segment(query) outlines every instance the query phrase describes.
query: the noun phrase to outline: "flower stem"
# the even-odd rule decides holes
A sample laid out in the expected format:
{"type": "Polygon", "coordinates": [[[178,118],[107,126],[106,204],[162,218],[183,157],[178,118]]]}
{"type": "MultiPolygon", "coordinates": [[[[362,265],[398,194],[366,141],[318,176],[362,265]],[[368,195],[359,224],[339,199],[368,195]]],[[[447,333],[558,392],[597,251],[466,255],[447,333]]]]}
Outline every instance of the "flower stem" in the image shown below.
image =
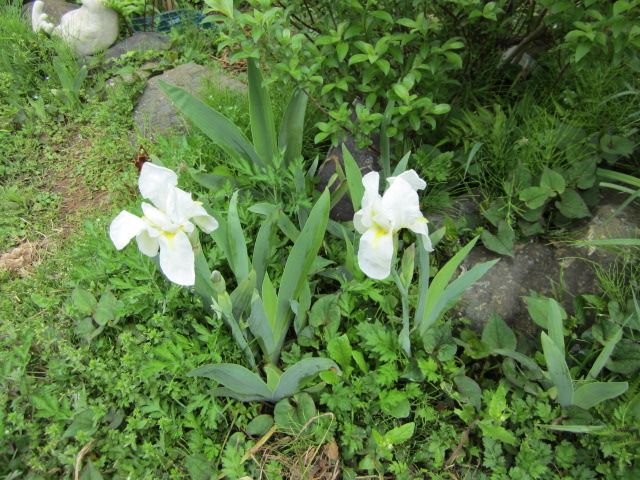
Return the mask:
{"type": "Polygon", "coordinates": [[[393,277],[401,296],[402,312],[402,329],[399,336],[399,342],[407,357],[411,358],[410,331],[410,323],[408,290],[403,284],[398,272],[394,268],[393,273],[393,277]]]}

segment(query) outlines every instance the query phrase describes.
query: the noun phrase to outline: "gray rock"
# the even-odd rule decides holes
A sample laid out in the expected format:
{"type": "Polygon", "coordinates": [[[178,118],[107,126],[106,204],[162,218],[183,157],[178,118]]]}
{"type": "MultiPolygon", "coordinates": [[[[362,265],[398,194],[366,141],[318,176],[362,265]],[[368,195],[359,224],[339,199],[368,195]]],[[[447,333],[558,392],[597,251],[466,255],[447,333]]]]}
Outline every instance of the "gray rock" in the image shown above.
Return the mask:
{"type": "MultiPolygon", "coordinates": [[[[362,148],[358,148],[356,140],[350,135],[345,138],[343,142],[349,150],[360,169],[363,175],[371,171],[379,170],[379,153],[370,147],[362,148]]],[[[317,176],[319,180],[317,188],[322,191],[327,186],[329,181],[336,171],[338,164],[344,172],[344,162],[341,143],[336,147],[332,147],[329,151],[325,160],[319,168],[317,176]]],[[[355,213],[348,193],[346,193],[330,212],[330,216],[333,220],[340,221],[345,221],[352,220],[355,213]]],[[[332,185],[330,190],[334,191],[340,187],[342,183],[338,178],[332,185]]]]}
{"type": "Polygon", "coordinates": [[[104,56],[105,60],[115,59],[129,52],[134,51],[141,52],[167,50],[170,46],[170,40],[167,35],[155,32],[136,32],[131,36],[116,43],[106,51],[104,56]]]}
{"type": "MultiPolygon", "coordinates": [[[[571,241],[557,242],[548,245],[533,241],[516,246],[514,258],[503,257],[481,280],[465,292],[460,303],[456,308],[459,315],[470,319],[474,327],[481,329],[492,313],[497,313],[521,335],[537,336],[537,326],[531,321],[522,297],[532,292],[558,299],[570,314],[573,310],[572,300],[576,295],[600,293],[600,287],[593,265],[605,266],[612,264],[616,258],[616,254],[601,248],[575,247],[571,241]]],[[[585,225],[567,234],[569,240],[588,240],[612,238],[640,238],[640,205],[633,203],[621,212],[616,212],[627,196],[614,195],[605,198],[596,208],[592,219],[585,225]]],[[[481,247],[476,247],[464,262],[462,267],[469,269],[476,264],[500,257],[481,247]]]]}
{"type": "MultiPolygon", "coordinates": [[[[572,233],[571,238],[575,240],[595,240],[629,238],[640,238],[640,201],[636,200],[620,211],[620,208],[629,197],[623,194],[614,194],[608,193],[595,209],[592,218],[586,226],[572,233]]],[[[571,249],[567,253],[577,252],[591,261],[595,261],[602,265],[608,265],[615,261],[616,254],[604,248],[587,247],[589,248],[571,249]]]]}
{"type": "Polygon", "coordinates": [[[153,138],[159,134],[168,134],[184,131],[186,124],[169,99],[160,88],[159,82],[163,81],[182,88],[195,95],[200,94],[207,81],[214,83],[224,89],[230,89],[242,92],[246,91],[246,86],[239,81],[224,75],[209,68],[193,63],[188,63],[167,71],[161,75],[153,77],[149,80],[145,89],[138,101],[134,113],[134,123],[142,137],[153,138]]]}
{"type": "Polygon", "coordinates": [[[534,335],[537,326],[529,319],[525,304],[521,297],[527,295],[532,291],[548,296],[552,294],[554,283],[558,281],[561,272],[552,247],[535,241],[515,246],[514,258],[500,257],[482,247],[474,248],[462,265],[467,270],[477,264],[498,258],[502,259],[480,279],[480,280],[465,292],[457,308],[459,314],[471,320],[474,326],[482,328],[492,313],[498,314],[513,327],[517,334],[534,335]]]}
{"type": "MultiPolygon", "coordinates": [[[[62,16],[67,13],[80,7],[80,5],[75,4],[62,1],[63,0],[43,0],[44,6],[44,11],[49,17],[50,22],[56,25],[58,25],[62,16]]],[[[34,2],[29,2],[23,5],[22,10],[23,15],[31,22],[31,14],[34,2]]]]}

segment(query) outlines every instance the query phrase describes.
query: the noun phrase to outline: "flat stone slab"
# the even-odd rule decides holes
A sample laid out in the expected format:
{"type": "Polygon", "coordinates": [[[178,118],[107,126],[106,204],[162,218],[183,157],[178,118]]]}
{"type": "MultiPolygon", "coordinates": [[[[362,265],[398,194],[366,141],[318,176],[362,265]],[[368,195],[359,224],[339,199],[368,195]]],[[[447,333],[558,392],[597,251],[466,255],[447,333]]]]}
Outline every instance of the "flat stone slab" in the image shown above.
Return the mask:
{"type": "Polygon", "coordinates": [[[160,88],[160,81],[182,88],[196,96],[200,94],[208,81],[216,84],[222,89],[231,89],[240,92],[246,92],[246,86],[241,82],[214,70],[194,63],[187,63],[174,68],[150,79],[137,103],[134,113],[134,123],[139,133],[144,137],[153,139],[158,135],[174,134],[185,131],[186,123],[173,105],[171,101],[160,88]]]}
{"type": "Polygon", "coordinates": [[[132,51],[141,52],[167,50],[170,46],[170,40],[168,36],[157,32],[136,32],[131,36],[116,43],[105,52],[104,56],[105,60],[116,59],[123,55],[132,51]]]}

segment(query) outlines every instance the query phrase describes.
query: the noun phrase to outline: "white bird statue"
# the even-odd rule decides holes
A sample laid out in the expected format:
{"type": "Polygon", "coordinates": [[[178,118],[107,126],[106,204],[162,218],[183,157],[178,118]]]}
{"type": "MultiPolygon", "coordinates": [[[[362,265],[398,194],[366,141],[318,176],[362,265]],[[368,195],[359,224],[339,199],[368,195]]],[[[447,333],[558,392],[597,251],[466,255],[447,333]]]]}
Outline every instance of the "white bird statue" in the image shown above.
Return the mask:
{"type": "Polygon", "coordinates": [[[82,0],[82,7],[66,13],[61,17],[59,25],[52,24],[44,10],[44,1],[38,0],[34,4],[32,10],[32,28],[35,32],[42,31],[48,34],[60,36],[75,51],[78,56],[88,56],[104,50],[114,43],[118,36],[119,31],[118,20],[118,14],[113,10],[104,6],[103,0],[82,0]]]}

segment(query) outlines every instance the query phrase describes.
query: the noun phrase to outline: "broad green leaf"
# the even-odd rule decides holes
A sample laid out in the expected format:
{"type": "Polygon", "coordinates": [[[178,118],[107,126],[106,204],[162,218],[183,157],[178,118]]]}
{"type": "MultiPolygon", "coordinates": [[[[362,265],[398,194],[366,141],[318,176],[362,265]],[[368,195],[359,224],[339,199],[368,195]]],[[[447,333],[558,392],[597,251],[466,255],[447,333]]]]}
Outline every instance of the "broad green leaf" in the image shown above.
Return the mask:
{"type": "Polygon", "coordinates": [[[258,285],[262,284],[265,273],[265,271],[269,261],[271,249],[271,239],[274,222],[273,216],[270,216],[264,220],[258,231],[254,245],[252,261],[252,266],[256,273],[256,281],[258,285]]]}
{"type": "Polygon", "coordinates": [[[574,433],[595,433],[603,430],[607,428],[605,425],[567,425],[540,425],[541,427],[556,431],[574,433]]]}
{"type": "Polygon", "coordinates": [[[118,310],[121,304],[111,292],[112,291],[107,290],[102,295],[97,305],[94,317],[95,320],[98,325],[103,326],[110,322],[116,321],[118,310]]]}
{"type": "Polygon", "coordinates": [[[425,308],[428,294],[430,273],[429,264],[429,252],[424,247],[424,242],[422,236],[417,236],[418,254],[418,303],[415,314],[415,326],[418,326],[421,320],[424,316],[425,308]]]}
{"type": "Polygon", "coordinates": [[[386,414],[398,418],[406,418],[410,415],[411,411],[409,400],[406,394],[399,390],[395,389],[393,390],[380,392],[380,398],[379,402],[381,410],[386,414]]]}
{"type": "Polygon", "coordinates": [[[420,317],[416,317],[416,323],[422,335],[429,325],[425,325],[431,316],[431,312],[435,309],[437,302],[441,299],[442,295],[454,274],[460,265],[475,245],[479,237],[475,237],[445,264],[436,275],[428,289],[426,295],[425,305],[423,313],[420,317]]]}
{"type": "Polygon", "coordinates": [[[94,313],[98,303],[94,295],[86,290],[76,287],[72,293],[72,299],[74,307],[81,313],[87,315],[91,315],[94,313]]]}
{"type": "Polygon", "coordinates": [[[295,315],[294,320],[294,330],[297,336],[307,325],[307,318],[310,311],[312,294],[308,282],[305,282],[296,302],[292,300],[292,309],[295,315]]]}
{"type": "Polygon", "coordinates": [[[606,342],[602,350],[594,362],[587,376],[588,379],[595,379],[599,374],[609,359],[619,341],[622,339],[623,332],[623,328],[619,327],[615,334],[610,337],[606,342]]]}
{"type": "Polygon", "coordinates": [[[616,346],[613,353],[606,366],[609,371],[629,375],[635,374],[640,368],[640,344],[632,340],[622,339],[616,346]]]}
{"type": "Polygon", "coordinates": [[[103,477],[99,471],[93,464],[90,459],[88,459],[84,468],[83,468],[79,478],[82,480],[103,480],[103,477]]]}
{"type": "Polygon", "coordinates": [[[266,165],[274,165],[274,159],[277,154],[276,132],[271,102],[268,93],[263,84],[263,80],[255,59],[249,57],[248,62],[249,108],[251,129],[253,142],[257,153],[266,165]]]}
{"type": "Polygon", "coordinates": [[[345,143],[342,143],[342,150],[346,177],[350,196],[354,211],[358,211],[364,194],[364,187],[362,183],[362,175],[359,167],[347,147],[345,143]]]}
{"type": "Polygon", "coordinates": [[[463,375],[459,375],[454,378],[454,382],[461,396],[463,401],[470,403],[477,411],[481,411],[482,392],[480,387],[474,380],[467,376],[463,375]]]}
{"type": "Polygon", "coordinates": [[[213,11],[221,13],[230,18],[234,18],[234,4],[233,0],[205,0],[205,2],[209,8],[213,11]]]}
{"type": "Polygon", "coordinates": [[[574,63],[578,63],[589,53],[591,49],[591,45],[587,43],[580,43],[576,46],[576,50],[574,56],[574,63]]]}
{"type": "Polygon", "coordinates": [[[587,410],[603,401],[617,397],[627,391],[628,387],[628,382],[592,382],[581,386],[576,389],[573,396],[573,404],[583,409],[587,410]]]}
{"type": "Polygon", "coordinates": [[[563,326],[563,320],[567,317],[566,313],[557,301],[551,298],[547,298],[547,328],[549,336],[557,346],[560,351],[564,352],[565,348],[563,326]]]}
{"type": "Polygon", "coordinates": [[[330,339],[327,345],[327,351],[332,359],[337,362],[347,376],[351,370],[352,355],[353,353],[349,339],[347,335],[343,333],[343,335],[330,339]]]}
{"type": "Polygon", "coordinates": [[[75,438],[78,433],[82,432],[90,435],[95,432],[96,428],[94,425],[94,414],[92,409],[86,409],[76,414],[71,425],[66,430],[62,436],[63,439],[70,438],[75,438]]]}
{"type": "Polygon", "coordinates": [[[246,246],[246,242],[238,214],[237,207],[237,201],[238,191],[233,193],[230,201],[226,224],[227,242],[229,250],[229,263],[235,275],[238,282],[241,282],[248,275],[250,262],[246,246]]]}
{"type": "Polygon", "coordinates": [[[280,150],[284,150],[284,165],[286,166],[302,155],[302,148],[304,129],[304,121],[307,107],[308,97],[304,91],[299,89],[295,91],[287,106],[282,119],[279,135],[279,142],[278,146],[280,150]]]}
{"type": "Polygon", "coordinates": [[[160,86],[177,108],[181,112],[198,128],[214,142],[234,158],[240,158],[246,161],[249,166],[254,165],[264,169],[264,163],[252,145],[237,126],[224,116],[181,88],[173,86],[161,81],[160,86]]]}
{"type": "Polygon", "coordinates": [[[494,351],[498,349],[515,350],[516,348],[517,340],[515,334],[501,317],[496,314],[492,314],[484,328],[482,334],[482,341],[488,345],[494,351]]]}
{"type": "Polygon", "coordinates": [[[262,286],[262,301],[264,305],[264,310],[269,320],[269,324],[275,327],[276,323],[277,303],[277,293],[275,288],[272,283],[268,274],[265,274],[262,286]]]}
{"type": "MultiPolygon", "coordinates": [[[[328,221],[330,195],[328,190],[325,190],[312,209],[302,231],[290,251],[282,276],[278,293],[278,305],[277,312],[278,330],[276,335],[280,347],[283,342],[290,324],[291,302],[296,300],[301,291],[320,248],[322,244],[328,221]]],[[[271,358],[272,363],[277,363],[277,358],[271,358]]]]}
{"type": "Polygon", "coordinates": [[[522,297],[527,305],[528,312],[534,322],[543,329],[547,329],[548,324],[547,320],[548,314],[549,303],[547,298],[541,298],[528,296],[522,297]]]}
{"type": "Polygon", "coordinates": [[[630,401],[627,404],[627,410],[626,408],[627,413],[632,420],[636,422],[640,422],[640,393],[638,393],[632,397],[630,401]]]}
{"type": "Polygon", "coordinates": [[[515,233],[513,229],[506,221],[503,220],[499,222],[497,236],[486,230],[483,231],[480,237],[485,247],[490,250],[503,255],[507,255],[513,257],[513,251],[515,240],[515,233]]]}
{"type": "Polygon", "coordinates": [[[498,355],[502,355],[511,358],[538,375],[541,375],[541,370],[537,363],[534,360],[523,354],[514,350],[496,349],[493,353],[498,355]]]}
{"type": "Polygon", "coordinates": [[[408,289],[411,283],[414,274],[415,266],[415,244],[411,244],[409,247],[405,248],[401,261],[400,278],[405,289],[408,289]]]}
{"type": "Polygon", "coordinates": [[[498,441],[505,443],[509,445],[517,445],[517,440],[514,434],[510,431],[500,425],[497,425],[488,420],[486,420],[478,423],[482,431],[483,435],[498,441]]]}
{"type": "Polygon", "coordinates": [[[534,186],[523,189],[518,196],[521,201],[525,202],[526,206],[531,209],[535,209],[541,207],[551,197],[555,196],[555,192],[549,188],[540,186],[534,186]]]}
{"type": "MultiPolygon", "coordinates": [[[[271,358],[277,346],[274,329],[271,320],[266,312],[262,299],[256,293],[252,301],[251,308],[251,312],[247,320],[248,326],[251,332],[256,339],[266,358],[271,358]]],[[[265,276],[265,280],[269,277],[265,276]]]]}
{"type": "Polygon", "coordinates": [[[384,434],[384,441],[390,445],[397,445],[403,443],[408,440],[412,437],[415,429],[415,422],[411,422],[395,428],[389,431],[384,434]]]}
{"type": "Polygon", "coordinates": [[[256,287],[256,274],[252,269],[244,280],[243,279],[233,291],[230,296],[233,317],[237,319],[244,318],[244,313],[251,304],[253,293],[256,287]]]}
{"type": "Polygon", "coordinates": [[[195,289],[197,293],[202,299],[204,309],[209,313],[213,313],[212,305],[214,297],[216,296],[216,290],[211,279],[211,273],[206,258],[203,253],[201,247],[198,243],[194,248],[195,264],[195,289]]]}
{"type": "Polygon", "coordinates": [[[500,260],[495,260],[478,264],[449,284],[450,280],[462,262],[473,248],[479,237],[475,237],[444,265],[435,277],[427,291],[427,297],[422,317],[417,317],[416,322],[421,336],[450,308],[471,285],[477,281],[494,265],[500,260]]]}
{"type": "Polygon", "coordinates": [[[349,49],[349,44],[346,42],[339,42],[336,46],[336,52],[338,56],[339,61],[341,62],[345,59],[349,49]]]}
{"type": "Polygon", "coordinates": [[[282,371],[277,367],[272,364],[266,364],[263,368],[267,378],[267,385],[271,391],[275,391],[280,381],[282,375],[282,371]]]}
{"type": "Polygon", "coordinates": [[[225,387],[217,387],[212,390],[211,393],[214,397],[226,397],[235,399],[242,402],[269,401],[269,397],[265,397],[262,395],[254,393],[246,394],[240,393],[225,387]]]}
{"type": "Polygon", "coordinates": [[[272,398],[273,393],[268,387],[266,383],[255,373],[240,365],[224,363],[222,364],[210,364],[194,369],[186,375],[192,377],[203,377],[215,380],[224,387],[235,393],[242,395],[256,395],[268,399],[272,398]]]}
{"type": "Polygon", "coordinates": [[[560,405],[565,407],[573,404],[573,386],[571,376],[565,360],[564,352],[560,350],[555,342],[544,332],[541,332],[541,339],[543,351],[550,379],[557,388],[558,401],[560,405]]]}
{"type": "Polygon", "coordinates": [[[227,183],[234,185],[235,183],[233,178],[229,176],[220,174],[205,173],[197,172],[191,172],[191,177],[200,185],[207,188],[213,192],[216,192],[224,188],[227,183]]]}
{"type": "Polygon", "coordinates": [[[604,153],[612,155],[627,156],[631,155],[634,151],[635,147],[634,142],[628,138],[616,135],[604,134],[600,140],[600,145],[604,153]]]}
{"type": "Polygon", "coordinates": [[[409,161],[411,154],[411,152],[407,152],[401,159],[396,166],[392,174],[392,176],[397,176],[407,170],[408,161],[409,161]]]}
{"type": "Polygon", "coordinates": [[[273,401],[277,401],[283,398],[291,396],[297,393],[303,381],[314,375],[322,371],[334,368],[338,369],[337,364],[332,360],[325,358],[304,358],[285,370],[280,380],[278,387],[272,397],[273,401]]]}
{"type": "Polygon", "coordinates": [[[559,173],[546,167],[545,167],[541,177],[540,183],[540,187],[552,190],[559,194],[561,194],[565,191],[566,183],[562,175],[559,173]]]}
{"type": "Polygon", "coordinates": [[[556,201],[555,204],[561,214],[568,218],[573,219],[584,218],[590,216],[589,210],[579,193],[572,189],[567,189],[561,196],[560,201],[556,201]]]}
{"type": "Polygon", "coordinates": [[[259,415],[249,422],[245,430],[247,434],[254,436],[261,436],[265,434],[272,427],[274,423],[274,419],[271,415],[263,414],[259,415]]]}

